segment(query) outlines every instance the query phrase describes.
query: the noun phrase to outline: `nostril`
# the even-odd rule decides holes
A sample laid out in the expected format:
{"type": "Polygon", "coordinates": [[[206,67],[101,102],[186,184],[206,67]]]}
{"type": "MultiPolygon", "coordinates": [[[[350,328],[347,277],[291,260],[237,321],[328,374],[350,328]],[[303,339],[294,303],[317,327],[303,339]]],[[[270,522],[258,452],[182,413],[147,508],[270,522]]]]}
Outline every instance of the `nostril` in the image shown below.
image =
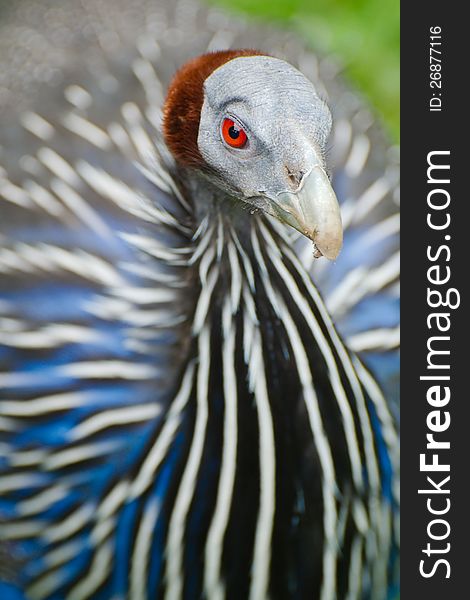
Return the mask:
{"type": "Polygon", "coordinates": [[[304,176],[304,172],[300,171],[293,171],[286,167],[287,173],[288,178],[291,184],[296,187],[296,188],[300,186],[301,183],[304,176]]]}

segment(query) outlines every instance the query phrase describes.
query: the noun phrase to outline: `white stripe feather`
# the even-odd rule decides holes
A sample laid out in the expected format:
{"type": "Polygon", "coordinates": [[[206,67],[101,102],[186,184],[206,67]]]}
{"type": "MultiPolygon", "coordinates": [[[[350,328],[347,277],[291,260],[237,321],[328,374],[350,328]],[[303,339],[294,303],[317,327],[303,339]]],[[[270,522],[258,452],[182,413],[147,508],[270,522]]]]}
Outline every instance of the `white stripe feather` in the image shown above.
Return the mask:
{"type": "Polygon", "coordinates": [[[214,514],[209,527],[205,551],[204,587],[208,596],[212,600],[222,600],[225,596],[224,584],[221,575],[221,566],[224,536],[228,523],[235,479],[238,429],[237,414],[237,375],[234,362],[235,350],[235,335],[236,331],[231,316],[231,307],[228,299],[224,306],[222,320],[223,339],[222,356],[223,366],[224,406],[223,447],[219,480],[214,514]]]}
{"type": "Polygon", "coordinates": [[[210,331],[209,327],[203,327],[198,339],[199,353],[199,364],[197,374],[197,403],[196,418],[192,440],[189,453],[171,515],[166,546],[166,576],[167,586],[165,594],[165,600],[178,600],[182,599],[184,576],[183,556],[184,550],[184,533],[190,505],[193,498],[196,486],[196,481],[200,466],[205,439],[208,416],[208,394],[209,376],[211,364],[210,341],[210,331]]]}

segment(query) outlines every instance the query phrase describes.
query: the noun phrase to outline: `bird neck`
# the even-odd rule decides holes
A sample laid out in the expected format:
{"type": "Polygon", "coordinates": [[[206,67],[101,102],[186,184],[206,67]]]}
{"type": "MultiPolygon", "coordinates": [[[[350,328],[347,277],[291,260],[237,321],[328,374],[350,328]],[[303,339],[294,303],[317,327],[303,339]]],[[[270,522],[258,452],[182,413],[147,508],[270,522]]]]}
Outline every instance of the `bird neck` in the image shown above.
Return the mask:
{"type": "MultiPolygon", "coordinates": [[[[220,437],[235,436],[243,461],[250,462],[259,448],[260,488],[266,491],[266,507],[274,495],[276,476],[290,492],[289,502],[303,502],[303,497],[314,497],[327,506],[332,523],[336,521],[336,496],[347,502],[350,495],[361,497],[367,486],[374,503],[390,488],[388,448],[384,450],[384,463],[379,463],[372,449],[374,438],[379,439],[381,447],[387,447],[381,432],[386,423],[376,424],[379,420],[365,381],[368,377],[359,363],[349,354],[339,337],[310,275],[301,264],[293,248],[296,234],[262,213],[253,214],[236,199],[194,178],[191,189],[196,225],[190,262],[198,289],[193,310],[191,365],[197,365],[193,379],[194,401],[191,405],[206,426],[211,417],[220,437]],[[317,473],[317,478],[305,478],[304,473],[317,473]]],[[[376,386],[374,392],[383,414],[387,412],[376,386]]]]}
{"type": "Polygon", "coordinates": [[[266,370],[276,382],[283,372],[295,388],[303,377],[296,369],[303,360],[311,368],[315,381],[322,390],[330,387],[332,369],[347,390],[352,388],[343,364],[351,360],[334,327],[322,299],[309,274],[301,264],[293,248],[298,233],[243,202],[201,176],[191,176],[188,180],[195,222],[193,240],[193,251],[191,260],[199,286],[193,329],[197,337],[205,326],[213,331],[223,331],[226,336],[231,326],[240,332],[240,343],[244,345],[244,363],[249,366],[251,350],[247,348],[256,338],[266,370]],[[288,373],[293,371],[297,373],[293,377],[288,373]]]}
{"type": "Polygon", "coordinates": [[[184,170],[183,179],[188,190],[192,203],[194,222],[196,229],[200,227],[206,231],[212,225],[218,222],[218,236],[222,238],[219,243],[223,242],[223,237],[235,232],[237,237],[245,251],[250,252],[252,229],[257,219],[253,216],[262,217],[260,211],[236,196],[232,190],[224,187],[224,182],[197,170],[184,170]]]}
{"type": "Polygon", "coordinates": [[[293,250],[293,244],[298,235],[295,231],[238,198],[230,191],[198,172],[186,172],[186,184],[192,204],[193,220],[193,247],[192,264],[197,270],[203,296],[206,292],[209,279],[212,283],[212,292],[221,306],[227,298],[231,299],[232,311],[246,312],[247,307],[243,298],[251,297],[254,306],[259,302],[264,318],[275,321],[279,319],[279,302],[285,302],[287,307],[296,304],[294,280],[301,288],[298,292],[307,299],[307,305],[317,316],[323,327],[327,327],[325,320],[331,325],[319,294],[310,277],[299,262],[293,250]]]}

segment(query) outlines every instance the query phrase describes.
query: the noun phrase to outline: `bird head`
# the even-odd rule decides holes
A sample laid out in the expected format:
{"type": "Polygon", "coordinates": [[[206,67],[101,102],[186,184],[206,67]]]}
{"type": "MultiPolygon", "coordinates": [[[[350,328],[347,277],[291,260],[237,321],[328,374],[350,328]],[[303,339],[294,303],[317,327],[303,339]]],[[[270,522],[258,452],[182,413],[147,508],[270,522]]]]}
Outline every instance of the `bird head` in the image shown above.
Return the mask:
{"type": "Polygon", "coordinates": [[[301,73],[285,61],[248,50],[209,53],[186,63],[176,74],[170,86],[164,108],[164,133],[167,144],[179,165],[199,170],[225,192],[256,209],[261,210],[298,230],[314,242],[317,256],[322,255],[332,260],[336,258],[342,246],[342,227],[339,206],[325,167],[325,148],[331,128],[331,114],[326,104],[318,95],[313,84],[301,73]]]}

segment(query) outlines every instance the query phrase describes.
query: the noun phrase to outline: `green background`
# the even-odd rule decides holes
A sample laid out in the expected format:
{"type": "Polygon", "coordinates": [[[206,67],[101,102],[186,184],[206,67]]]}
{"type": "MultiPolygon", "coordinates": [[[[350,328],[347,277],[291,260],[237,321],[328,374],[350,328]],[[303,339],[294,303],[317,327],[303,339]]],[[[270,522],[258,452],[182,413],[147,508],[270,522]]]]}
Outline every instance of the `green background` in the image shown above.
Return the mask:
{"type": "Polygon", "coordinates": [[[399,142],[399,0],[208,0],[212,3],[252,17],[278,21],[298,31],[312,48],[330,54],[336,55],[345,68],[346,75],[355,87],[367,97],[378,117],[384,124],[394,142],[399,142]]]}

